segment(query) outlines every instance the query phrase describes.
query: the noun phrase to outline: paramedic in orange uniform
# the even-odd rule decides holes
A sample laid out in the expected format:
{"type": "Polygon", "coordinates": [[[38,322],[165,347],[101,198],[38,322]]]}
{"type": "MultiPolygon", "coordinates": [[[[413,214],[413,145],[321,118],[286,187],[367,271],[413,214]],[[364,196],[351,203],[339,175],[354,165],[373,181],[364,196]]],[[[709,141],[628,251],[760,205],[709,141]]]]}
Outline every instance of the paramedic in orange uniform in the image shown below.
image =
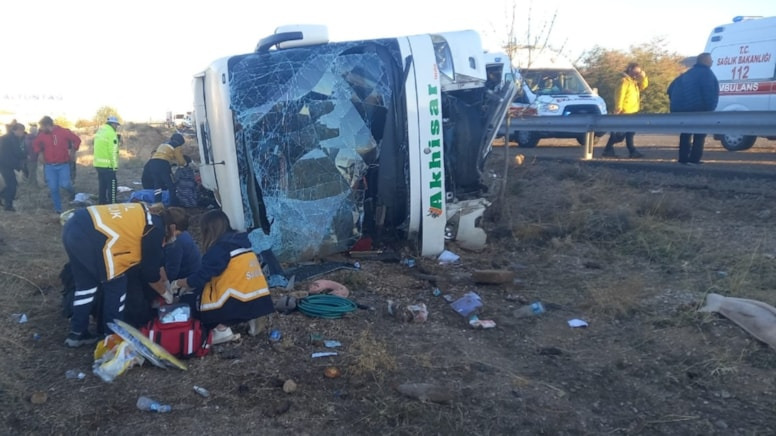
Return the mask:
{"type": "Polygon", "coordinates": [[[164,263],[163,248],[167,233],[172,230],[165,225],[166,210],[157,215],[152,214],[142,202],[94,206],[77,210],[65,224],[63,232],[63,243],[70,262],[75,283],[75,293],[69,334],[64,345],[75,347],[95,342],[99,338],[88,331],[90,312],[100,285],[103,293],[102,331],[106,332],[105,323],[123,319],[127,288],[126,271],[139,263],[142,277],[156,292],[171,303],[172,295],[168,289],[166,277],[161,276],[164,263]]]}
{"type": "Polygon", "coordinates": [[[240,334],[234,334],[229,326],[241,322],[251,322],[274,311],[269,289],[257,256],[253,251],[247,233],[232,230],[226,213],[220,210],[213,210],[204,214],[201,219],[202,246],[205,251],[199,270],[185,278],[177,280],[172,286],[173,289],[191,289],[195,291],[181,297],[181,301],[185,301],[197,311],[200,319],[206,327],[213,328],[213,345],[238,339],[240,334]]]}

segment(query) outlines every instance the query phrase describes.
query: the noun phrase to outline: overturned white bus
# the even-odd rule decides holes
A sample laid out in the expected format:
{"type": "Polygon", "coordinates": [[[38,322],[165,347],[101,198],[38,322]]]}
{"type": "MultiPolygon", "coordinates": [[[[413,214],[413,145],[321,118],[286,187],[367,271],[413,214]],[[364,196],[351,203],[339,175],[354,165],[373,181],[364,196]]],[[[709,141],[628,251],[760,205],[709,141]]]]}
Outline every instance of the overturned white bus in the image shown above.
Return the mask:
{"type": "Polygon", "coordinates": [[[249,231],[255,251],[270,249],[282,260],[302,260],[347,250],[364,236],[376,241],[408,241],[421,255],[431,256],[443,251],[446,238],[474,248],[485,244],[485,235],[477,221],[487,206],[481,177],[485,158],[514,93],[514,83],[497,88],[486,86],[487,75],[480,38],[473,30],[359,41],[329,42],[325,26],[286,26],[258,43],[255,52],[218,59],[194,78],[194,116],[201,158],[202,185],[214,191],[218,202],[236,229],[249,231]]]}

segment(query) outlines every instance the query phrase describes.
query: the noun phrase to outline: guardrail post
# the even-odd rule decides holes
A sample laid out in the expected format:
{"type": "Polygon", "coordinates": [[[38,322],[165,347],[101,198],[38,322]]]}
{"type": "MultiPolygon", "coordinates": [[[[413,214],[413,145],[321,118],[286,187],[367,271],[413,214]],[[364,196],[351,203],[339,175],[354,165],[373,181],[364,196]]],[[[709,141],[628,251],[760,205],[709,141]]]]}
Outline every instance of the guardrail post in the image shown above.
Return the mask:
{"type": "Polygon", "coordinates": [[[585,135],[585,139],[583,147],[582,146],[583,151],[583,155],[582,160],[592,160],[593,156],[593,147],[595,139],[595,132],[591,131],[587,131],[585,135]]]}

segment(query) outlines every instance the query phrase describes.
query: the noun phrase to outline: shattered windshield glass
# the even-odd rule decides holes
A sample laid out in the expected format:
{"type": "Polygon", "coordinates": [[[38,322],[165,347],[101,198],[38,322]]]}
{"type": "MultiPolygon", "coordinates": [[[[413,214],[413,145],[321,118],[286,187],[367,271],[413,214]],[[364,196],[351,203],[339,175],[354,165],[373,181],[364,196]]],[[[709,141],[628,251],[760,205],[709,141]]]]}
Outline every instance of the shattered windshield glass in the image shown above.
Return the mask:
{"type": "MultiPolygon", "coordinates": [[[[365,216],[372,216],[377,205],[390,208],[400,216],[405,216],[406,195],[386,195],[388,204],[381,200],[379,183],[392,177],[400,192],[406,192],[403,161],[395,162],[380,175],[374,170],[384,153],[401,156],[403,139],[386,133],[386,123],[395,123],[388,129],[393,132],[405,132],[401,117],[395,116],[402,71],[398,48],[390,40],[333,44],[290,50],[277,50],[231,58],[230,63],[230,85],[241,186],[246,222],[252,223],[250,236],[256,251],[272,249],[280,260],[305,259],[349,249],[363,233],[365,216]]],[[[395,155],[385,161],[397,161],[395,155]]]]}

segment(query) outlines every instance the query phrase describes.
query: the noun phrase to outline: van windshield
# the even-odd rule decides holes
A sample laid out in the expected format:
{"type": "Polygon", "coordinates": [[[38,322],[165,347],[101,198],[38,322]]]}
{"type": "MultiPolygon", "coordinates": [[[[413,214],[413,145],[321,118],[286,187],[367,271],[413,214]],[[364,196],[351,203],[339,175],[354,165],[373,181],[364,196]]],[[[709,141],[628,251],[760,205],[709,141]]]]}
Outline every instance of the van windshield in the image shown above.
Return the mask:
{"type": "Polygon", "coordinates": [[[592,91],[580,74],[574,69],[521,69],[521,73],[524,81],[531,91],[538,95],[573,94],[592,94],[592,91]]]}

